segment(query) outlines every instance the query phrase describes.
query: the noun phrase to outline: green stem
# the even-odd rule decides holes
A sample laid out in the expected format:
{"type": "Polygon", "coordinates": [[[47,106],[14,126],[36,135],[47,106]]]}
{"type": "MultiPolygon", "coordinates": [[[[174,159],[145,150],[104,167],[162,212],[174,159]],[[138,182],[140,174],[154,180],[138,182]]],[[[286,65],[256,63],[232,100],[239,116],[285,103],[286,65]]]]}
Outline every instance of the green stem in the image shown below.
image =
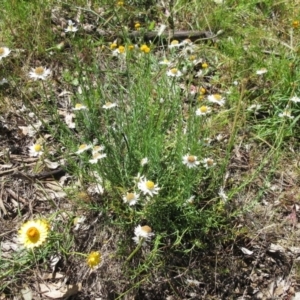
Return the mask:
{"type": "Polygon", "coordinates": [[[138,245],[137,246],[134,250],[128,257],[126,260],[126,262],[129,262],[133,257],[140,249],[141,248],[143,243],[145,239],[143,238],[141,238],[138,245]]]}

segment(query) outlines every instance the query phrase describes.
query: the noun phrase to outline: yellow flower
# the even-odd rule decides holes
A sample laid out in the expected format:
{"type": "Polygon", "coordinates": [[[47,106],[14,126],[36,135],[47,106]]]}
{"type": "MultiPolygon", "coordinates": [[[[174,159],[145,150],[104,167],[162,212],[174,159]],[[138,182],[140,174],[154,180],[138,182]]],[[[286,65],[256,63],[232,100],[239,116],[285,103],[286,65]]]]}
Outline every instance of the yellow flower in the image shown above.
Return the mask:
{"type": "Polygon", "coordinates": [[[87,259],[87,263],[90,268],[93,268],[98,265],[101,261],[101,256],[100,252],[96,251],[92,251],[88,256],[87,259]]]}
{"type": "Polygon", "coordinates": [[[294,28],[298,28],[300,26],[300,22],[297,20],[296,20],[292,22],[292,27],[294,28]]]}
{"type": "Polygon", "coordinates": [[[141,24],[140,23],[136,23],[134,26],[137,31],[141,26],[141,24]]]}
{"type": "Polygon", "coordinates": [[[25,248],[32,248],[40,246],[46,239],[47,238],[50,227],[49,223],[44,219],[40,219],[42,220],[31,220],[25,223],[21,226],[21,228],[18,233],[19,233],[19,238],[20,242],[24,245],[25,248]]]}
{"type": "Polygon", "coordinates": [[[145,44],[141,46],[140,49],[142,51],[145,53],[149,53],[150,52],[150,48],[146,45],[145,44]]]}
{"type": "Polygon", "coordinates": [[[204,62],[203,64],[202,62],[202,68],[204,69],[208,68],[208,64],[204,62]]]}
{"type": "Polygon", "coordinates": [[[117,48],[118,45],[115,43],[111,43],[110,45],[110,49],[112,49],[112,50],[116,48],[117,48]]]}
{"type": "Polygon", "coordinates": [[[124,2],[122,1],[118,1],[117,4],[119,6],[123,6],[124,4],[124,2]]]}

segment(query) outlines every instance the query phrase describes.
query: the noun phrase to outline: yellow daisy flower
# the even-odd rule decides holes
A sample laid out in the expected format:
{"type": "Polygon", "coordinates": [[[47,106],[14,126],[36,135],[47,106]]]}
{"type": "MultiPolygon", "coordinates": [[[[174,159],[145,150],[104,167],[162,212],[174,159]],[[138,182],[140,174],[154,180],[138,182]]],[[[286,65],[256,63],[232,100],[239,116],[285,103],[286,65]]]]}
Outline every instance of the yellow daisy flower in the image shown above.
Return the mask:
{"type": "Polygon", "coordinates": [[[93,268],[98,265],[101,261],[101,256],[100,252],[96,251],[92,251],[88,256],[87,259],[87,263],[90,268],[93,268]]]}
{"type": "Polygon", "coordinates": [[[47,238],[50,227],[49,223],[44,219],[40,219],[42,220],[31,220],[25,223],[21,226],[21,228],[18,233],[19,233],[19,238],[20,242],[24,245],[24,247],[29,249],[32,248],[40,246],[41,244],[45,242],[46,238],[47,238]]]}

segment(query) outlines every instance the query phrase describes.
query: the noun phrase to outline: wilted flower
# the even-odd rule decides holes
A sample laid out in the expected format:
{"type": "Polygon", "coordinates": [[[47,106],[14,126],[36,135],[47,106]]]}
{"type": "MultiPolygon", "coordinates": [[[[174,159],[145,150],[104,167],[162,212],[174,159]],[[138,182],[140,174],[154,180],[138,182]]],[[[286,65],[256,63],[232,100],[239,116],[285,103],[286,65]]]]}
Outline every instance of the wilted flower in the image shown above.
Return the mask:
{"type": "Polygon", "coordinates": [[[32,248],[37,247],[44,243],[48,235],[49,228],[50,228],[49,224],[46,220],[42,219],[38,220],[31,220],[23,224],[20,229],[18,233],[19,235],[19,242],[23,244],[25,248],[32,248]]]}
{"type": "Polygon", "coordinates": [[[11,50],[7,47],[0,47],[0,60],[5,57],[6,57],[10,54],[11,50]]]}
{"type": "Polygon", "coordinates": [[[187,154],[183,156],[182,159],[183,164],[185,164],[188,168],[192,168],[197,167],[198,164],[199,166],[199,161],[198,161],[196,156],[188,154],[187,154]]]}
{"type": "Polygon", "coordinates": [[[152,181],[150,181],[143,177],[138,183],[138,188],[142,191],[144,195],[151,195],[149,196],[153,197],[153,195],[158,194],[158,192],[160,189],[157,184],[156,184],[152,181]]]}
{"type": "Polygon", "coordinates": [[[51,71],[48,69],[41,66],[40,67],[34,68],[33,67],[30,73],[29,71],[29,76],[35,80],[39,79],[44,80],[51,74],[51,71]]]}
{"type": "Polygon", "coordinates": [[[142,239],[144,240],[143,246],[144,245],[145,245],[147,241],[148,241],[154,236],[154,232],[153,234],[152,231],[151,227],[147,226],[148,225],[142,226],[138,225],[135,229],[134,231],[135,237],[133,237],[133,241],[134,240],[136,244],[139,244],[142,239]]]}
{"type": "Polygon", "coordinates": [[[100,252],[96,251],[92,251],[88,256],[87,259],[87,263],[89,267],[93,269],[95,267],[100,264],[101,260],[101,256],[100,252]]]}
{"type": "Polygon", "coordinates": [[[126,195],[123,196],[123,201],[129,205],[129,206],[133,206],[134,205],[138,202],[139,198],[139,194],[135,193],[136,192],[130,193],[132,192],[128,193],[127,191],[126,195]]]}

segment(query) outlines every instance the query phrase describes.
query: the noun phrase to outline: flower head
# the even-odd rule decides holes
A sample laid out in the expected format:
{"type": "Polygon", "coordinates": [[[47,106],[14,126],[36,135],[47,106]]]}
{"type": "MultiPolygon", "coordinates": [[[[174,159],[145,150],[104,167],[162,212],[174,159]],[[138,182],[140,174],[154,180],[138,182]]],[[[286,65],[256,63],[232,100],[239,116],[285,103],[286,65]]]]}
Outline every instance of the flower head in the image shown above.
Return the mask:
{"type": "Polygon", "coordinates": [[[300,101],[300,97],[296,96],[292,96],[294,97],[290,98],[290,102],[291,101],[295,103],[299,103],[300,101]]]}
{"type": "Polygon", "coordinates": [[[128,193],[127,191],[126,195],[123,196],[123,200],[125,204],[126,203],[130,206],[132,206],[136,204],[138,202],[139,198],[139,194],[138,194],[134,192],[132,193],[133,192],[128,193]]]}
{"type": "Polygon", "coordinates": [[[183,164],[184,164],[189,168],[193,168],[197,166],[198,164],[199,166],[199,161],[198,161],[196,156],[188,154],[187,154],[183,156],[182,159],[183,164]]]}
{"type": "Polygon", "coordinates": [[[153,195],[158,194],[158,192],[160,189],[157,184],[156,184],[152,181],[147,180],[144,176],[138,183],[138,188],[142,191],[144,195],[151,195],[149,196],[153,197],[153,195]]]}
{"type": "Polygon", "coordinates": [[[40,67],[34,68],[33,67],[30,73],[29,71],[29,76],[35,80],[39,79],[44,80],[51,74],[51,71],[48,69],[41,66],[40,67]]]}
{"type": "Polygon", "coordinates": [[[96,164],[98,161],[99,160],[106,157],[107,155],[105,153],[101,153],[97,152],[93,154],[93,158],[88,161],[92,164],[96,164]]]}
{"type": "Polygon", "coordinates": [[[262,69],[256,71],[257,76],[258,75],[262,75],[266,73],[267,73],[267,69],[266,68],[262,68],[262,69]]]}
{"type": "Polygon", "coordinates": [[[182,76],[182,72],[176,68],[171,68],[173,69],[169,69],[167,72],[167,75],[171,77],[178,77],[182,76]]]}
{"type": "Polygon", "coordinates": [[[142,167],[143,166],[145,165],[148,164],[149,161],[147,157],[146,157],[142,159],[140,163],[142,167]]]}
{"type": "Polygon", "coordinates": [[[93,269],[95,267],[100,264],[101,260],[101,256],[100,252],[96,251],[92,251],[88,256],[87,259],[87,263],[89,267],[93,269]]]}
{"type": "Polygon", "coordinates": [[[150,49],[147,45],[143,44],[140,48],[141,51],[145,53],[149,53],[150,51],[150,49]]]}
{"type": "Polygon", "coordinates": [[[74,108],[72,109],[76,111],[81,110],[86,110],[87,108],[87,107],[79,103],[76,103],[74,108]]]}
{"type": "Polygon", "coordinates": [[[29,155],[32,157],[38,157],[42,155],[43,153],[43,149],[42,145],[41,145],[37,143],[29,147],[29,155]]]}
{"type": "Polygon", "coordinates": [[[0,47],[0,60],[5,57],[6,57],[10,54],[11,50],[9,48],[5,47],[0,47]]]}
{"type": "Polygon", "coordinates": [[[202,106],[196,110],[196,115],[200,116],[209,114],[210,112],[211,114],[211,108],[207,106],[202,106]]]}
{"type": "Polygon", "coordinates": [[[204,158],[202,162],[205,168],[208,169],[216,165],[216,164],[213,159],[209,158],[204,158]]]}
{"type": "Polygon", "coordinates": [[[75,23],[70,20],[68,20],[68,26],[65,30],[65,32],[74,32],[78,31],[78,29],[75,25],[74,27],[75,23]]]}
{"type": "Polygon", "coordinates": [[[287,118],[292,119],[295,117],[291,115],[291,111],[287,109],[285,110],[281,113],[280,112],[278,116],[282,118],[287,118]]]}
{"type": "Polygon", "coordinates": [[[179,48],[181,45],[178,40],[173,40],[168,47],[170,49],[175,48],[179,48]]]}
{"type": "Polygon", "coordinates": [[[138,225],[135,229],[134,231],[135,237],[133,237],[133,241],[134,240],[136,244],[139,244],[142,238],[144,241],[143,246],[148,241],[154,236],[154,232],[153,234],[152,231],[151,227],[150,227],[146,225],[144,226],[138,225]]]}
{"type": "Polygon", "coordinates": [[[98,145],[97,145],[93,146],[92,155],[93,153],[93,155],[102,151],[105,149],[105,146],[101,145],[102,146],[98,145]]]}
{"type": "Polygon", "coordinates": [[[259,104],[253,104],[247,108],[247,111],[254,112],[254,114],[258,114],[258,112],[261,108],[261,105],[259,104]]]}
{"type": "Polygon", "coordinates": [[[300,22],[297,20],[296,20],[292,22],[292,27],[296,29],[297,28],[300,26],[300,22]]]}
{"type": "Polygon", "coordinates": [[[219,106],[223,106],[225,104],[225,100],[226,99],[222,98],[222,96],[218,94],[211,94],[213,95],[209,95],[207,98],[209,102],[215,103],[219,105],[219,106]]]}
{"type": "Polygon", "coordinates": [[[78,149],[78,150],[74,153],[79,154],[93,147],[91,146],[93,145],[81,144],[78,149]]]}
{"type": "Polygon", "coordinates": [[[105,109],[110,109],[116,107],[117,105],[117,103],[107,102],[101,107],[105,109]]]}
{"type": "Polygon", "coordinates": [[[43,220],[31,220],[23,224],[20,229],[18,233],[20,242],[24,245],[25,248],[32,248],[40,246],[46,239],[48,235],[48,232],[50,228],[49,224],[46,220],[42,219],[43,220]]]}

